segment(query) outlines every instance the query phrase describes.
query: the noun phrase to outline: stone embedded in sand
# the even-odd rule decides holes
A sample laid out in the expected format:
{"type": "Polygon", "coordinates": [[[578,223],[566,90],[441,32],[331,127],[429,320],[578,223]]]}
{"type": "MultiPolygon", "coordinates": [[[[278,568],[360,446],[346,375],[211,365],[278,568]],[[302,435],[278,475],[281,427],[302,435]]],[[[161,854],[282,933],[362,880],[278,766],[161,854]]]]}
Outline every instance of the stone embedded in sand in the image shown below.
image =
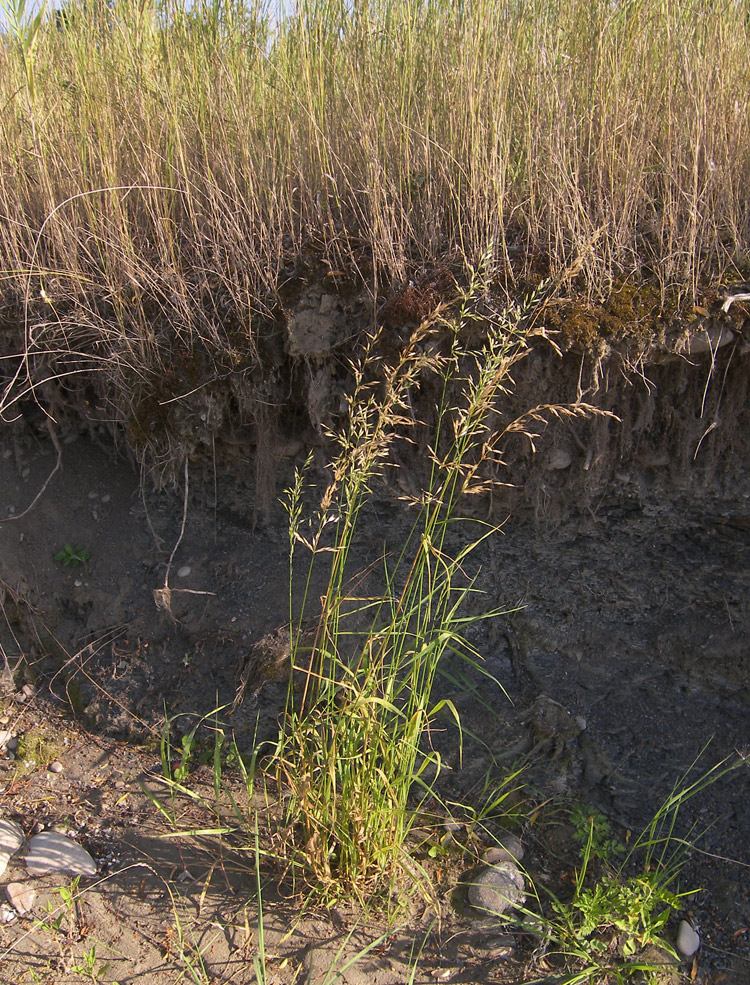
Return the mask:
{"type": "Polygon", "coordinates": [[[571,450],[565,445],[557,445],[551,452],[547,461],[546,470],[565,470],[572,464],[573,458],[571,450]]]}
{"type": "Polygon", "coordinates": [[[36,835],[29,841],[29,851],[25,859],[27,870],[33,875],[41,875],[51,872],[56,872],[77,875],[92,876],[96,874],[97,866],[90,854],[75,842],[57,832],[51,831],[36,835]]]}
{"type": "Polygon", "coordinates": [[[497,840],[497,845],[490,848],[482,854],[482,861],[489,865],[496,864],[502,862],[509,862],[513,863],[520,862],[524,856],[524,849],[520,840],[517,836],[510,833],[503,833],[497,840]]]}
{"type": "Polygon", "coordinates": [[[721,347],[733,341],[735,337],[734,333],[727,327],[719,325],[709,325],[704,329],[691,336],[688,340],[686,349],[687,355],[695,355],[707,352],[714,352],[721,347]]]}
{"type": "Polygon", "coordinates": [[[19,915],[23,916],[30,912],[33,908],[36,897],[36,891],[29,885],[25,883],[11,882],[6,887],[6,893],[9,901],[19,915]]]}
{"type": "Polygon", "coordinates": [[[16,822],[6,819],[0,819],[0,878],[4,873],[10,859],[25,843],[25,838],[24,833],[20,826],[16,822]]]}
{"type": "Polygon", "coordinates": [[[468,887],[468,901],[477,909],[497,915],[501,915],[511,908],[521,906],[525,901],[525,886],[523,877],[516,865],[511,862],[505,861],[493,865],[484,870],[468,887]]]}
{"type": "Polygon", "coordinates": [[[687,920],[682,920],[679,924],[676,943],[676,949],[683,957],[690,957],[697,951],[700,946],[700,938],[698,934],[687,920]]]}
{"type": "Polygon", "coordinates": [[[191,566],[187,565],[182,565],[177,571],[177,577],[184,578],[188,577],[191,573],[191,566]]]}

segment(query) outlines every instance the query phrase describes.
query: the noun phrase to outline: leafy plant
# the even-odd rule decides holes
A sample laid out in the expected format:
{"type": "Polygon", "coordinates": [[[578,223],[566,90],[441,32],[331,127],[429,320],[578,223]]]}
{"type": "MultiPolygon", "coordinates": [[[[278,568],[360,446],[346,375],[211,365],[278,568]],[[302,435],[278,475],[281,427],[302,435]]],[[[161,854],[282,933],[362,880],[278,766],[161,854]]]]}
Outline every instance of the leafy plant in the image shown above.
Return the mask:
{"type": "Polygon", "coordinates": [[[648,826],[635,841],[618,867],[612,870],[607,864],[598,879],[589,878],[598,852],[603,846],[605,863],[611,860],[611,846],[606,827],[595,812],[589,812],[587,836],[583,844],[581,861],[571,900],[562,900],[550,893],[551,912],[541,921],[546,938],[543,959],[561,962],[570,973],[564,980],[571,985],[621,983],[632,980],[657,984],[661,968],[652,961],[642,960],[643,951],[651,944],[677,960],[673,946],[664,932],[669,919],[697,889],[681,891],[677,886],[688,842],[675,834],[678,813],[686,801],[729,772],[748,764],[742,757],[722,761],[694,780],[688,778],[698,759],[679,780],[648,826]]]}
{"type": "MultiPolygon", "coordinates": [[[[73,964],[71,970],[82,977],[87,979],[96,985],[102,981],[103,977],[109,969],[109,963],[99,964],[96,952],[96,945],[94,944],[88,951],[84,951],[82,961],[79,963],[73,964]]],[[[119,985],[118,982],[113,981],[109,985],[119,985]]]]}
{"type": "Polygon", "coordinates": [[[608,863],[616,856],[623,856],[626,852],[626,847],[613,836],[611,825],[608,819],[600,812],[580,804],[576,804],[571,808],[570,819],[575,829],[573,836],[574,840],[583,846],[590,846],[591,854],[604,863],[608,863]]]}
{"type": "Polygon", "coordinates": [[[79,544],[74,547],[72,544],[67,544],[54,555],[54,560],[62,563],[63,567],[75,567],[87,563],[90,558],[90,553],[79,544]]]}

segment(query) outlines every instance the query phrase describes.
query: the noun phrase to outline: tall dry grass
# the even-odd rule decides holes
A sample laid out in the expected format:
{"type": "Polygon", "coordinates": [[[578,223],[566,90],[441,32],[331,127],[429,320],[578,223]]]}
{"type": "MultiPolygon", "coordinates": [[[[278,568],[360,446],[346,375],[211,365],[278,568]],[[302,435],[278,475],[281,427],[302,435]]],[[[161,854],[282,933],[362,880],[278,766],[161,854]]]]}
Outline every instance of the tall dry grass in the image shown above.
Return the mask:
{"type": "Polygon", "coordinates": [[[99,400],[103,415],[126,424],[131,445],[149,452],[156,472],[207,438],[229,413],[260,420],[272,370],[259,344],[261,327],[300,257],[315,255],[334,269],[358,270],[376,291],[437,260],[476,259],[490,241],[499,245],[499,261],[518,274],[537,263],[558,268],[579,255],[587,288],[605,292],[613,277],[644,273],[687,286],[747,271],[750,187],[750,45],[745,5],[733,0],[554,0],[453,2],[449,0],[304,0],[285,17],[258,3],[139,4],[122,1],[107,8],[90,3],[42,25],[30,55],[9,31],[0,47],[0,266],[3,306],[2,356],[25,348],[25,361],[6,360],[0,407],[8,418],[21,395],[54,402],[41,380],[67,372],[65,399],[99,400]],[[169,442],[153,444],[164,415],[169,442]]]}

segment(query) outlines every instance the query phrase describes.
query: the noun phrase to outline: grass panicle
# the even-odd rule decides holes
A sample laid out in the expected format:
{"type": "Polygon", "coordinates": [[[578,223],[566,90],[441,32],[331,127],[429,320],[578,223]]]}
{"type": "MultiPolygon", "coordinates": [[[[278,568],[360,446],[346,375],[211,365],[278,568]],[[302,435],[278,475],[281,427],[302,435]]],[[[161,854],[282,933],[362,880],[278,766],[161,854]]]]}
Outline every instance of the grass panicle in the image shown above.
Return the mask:
{"type": "Polygon", "coordinates": [[[432,790],[428,775],[441,771],[441,756],[424,742],[438,714],[447,713],[460,726],[457,711],[449,700],[433,701],[432,692],[440,659],[450,649],[481,668],[481,658],[464,636],[469,624],[498,613],[469,614],[465,603],[478,589],[469,569],[472,552],[498,528],[460,516],[459,507],[467,494],[483,484],[478,471],[494,452],[486,420],[498,391],[509,384],[509,370],[528,345],[528,332],[521,327],[544,298],[539,295],[490,319],[485,347],[471,353],[461,340],[468,320],[479,317],[490,261],[489,253],[480,267],[470,271],[468,292],[458,294],[453,317],[445,307],[415,330],[399,357],[383,369],[378,382],[368,382],[369,360],[356,367],[347,428],[338,438],[339,453],[330,468],[330,479],[309,519],[305,519],[303,472],[288,491],[287,506],[290,519],[290,571],[300,546],[310,552],[300,591],[291,590],[292,672],[276,760],[279,785],[290,792],[287,809],[291,858],[309,884],[324,893],[359,890],[375,877],[393,874],[403,860],[405,840],[422,801],[432,790]],[[426,377],[436,374],[444,387],[426,491],[414,504],[416,518],[402,550],[383,558],[382,582],[386,591],[370,597],[351,590],[349,561],[360,513],[395,441],[414,432],[415,423],[408,414],[409,395],[426,377]],[[327,586],[312,636],[302,628],[310,616],[313,570],[326,563],[327,586]],[[451,549],[449,534],[459,525],[475,524],[461,548],[451,549]],[[460,401],[452,407],[445,403],[451,379],[459,380],[460,401]],[[438,327],[444,333],[450,327],[442,352],[433,345],[438,327]]]}

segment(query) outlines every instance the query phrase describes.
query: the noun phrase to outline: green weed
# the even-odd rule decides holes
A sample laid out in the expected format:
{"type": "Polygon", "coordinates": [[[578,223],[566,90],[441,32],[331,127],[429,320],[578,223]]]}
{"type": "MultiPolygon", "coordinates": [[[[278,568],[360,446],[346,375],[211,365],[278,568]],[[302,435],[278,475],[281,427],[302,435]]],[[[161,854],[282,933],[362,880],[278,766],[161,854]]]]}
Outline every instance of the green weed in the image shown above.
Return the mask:
{"type": "Polygon", "coordinates": [[[66,544],[62,549],[55,553],[54,560],[59,562],[65,567],[75,567],[86,564],[90,558],[90,553],[79,544],[74,547],[72,544],[66,544]]]}
{"type": "Polygon", "coordinates": [[[658,984],[665,965],[679,961],[666,929],[669,919],[683,907],[685,900],[700,890],[681,890],[678,884],[689,842],[675,834],[679,810],[690,798],[732,771],[748,764],[740,757],[722,761],[694,780],[689,777],[696,763],[676,782],[672,792],[656,813],[651,822],[626,852],[614,851],[609,829],[597,812],[588,812],[588,820],[580,813],[579,841],[585,824],[588,832],[582,843],[581,858],[571,898],[563,900],[546,891],[551,907],[542,919],[529,915],[536,922],[543,940],[541,949],[545,966],[567,971],[565,982],[571,985],[601,985],[634,981],[658,984]],[[644,952],[652,946],[665,954],[663,965],[644,959],[644,952]],[[613,854],[625,854],[624,859],[613,868],[613,854]]]}

